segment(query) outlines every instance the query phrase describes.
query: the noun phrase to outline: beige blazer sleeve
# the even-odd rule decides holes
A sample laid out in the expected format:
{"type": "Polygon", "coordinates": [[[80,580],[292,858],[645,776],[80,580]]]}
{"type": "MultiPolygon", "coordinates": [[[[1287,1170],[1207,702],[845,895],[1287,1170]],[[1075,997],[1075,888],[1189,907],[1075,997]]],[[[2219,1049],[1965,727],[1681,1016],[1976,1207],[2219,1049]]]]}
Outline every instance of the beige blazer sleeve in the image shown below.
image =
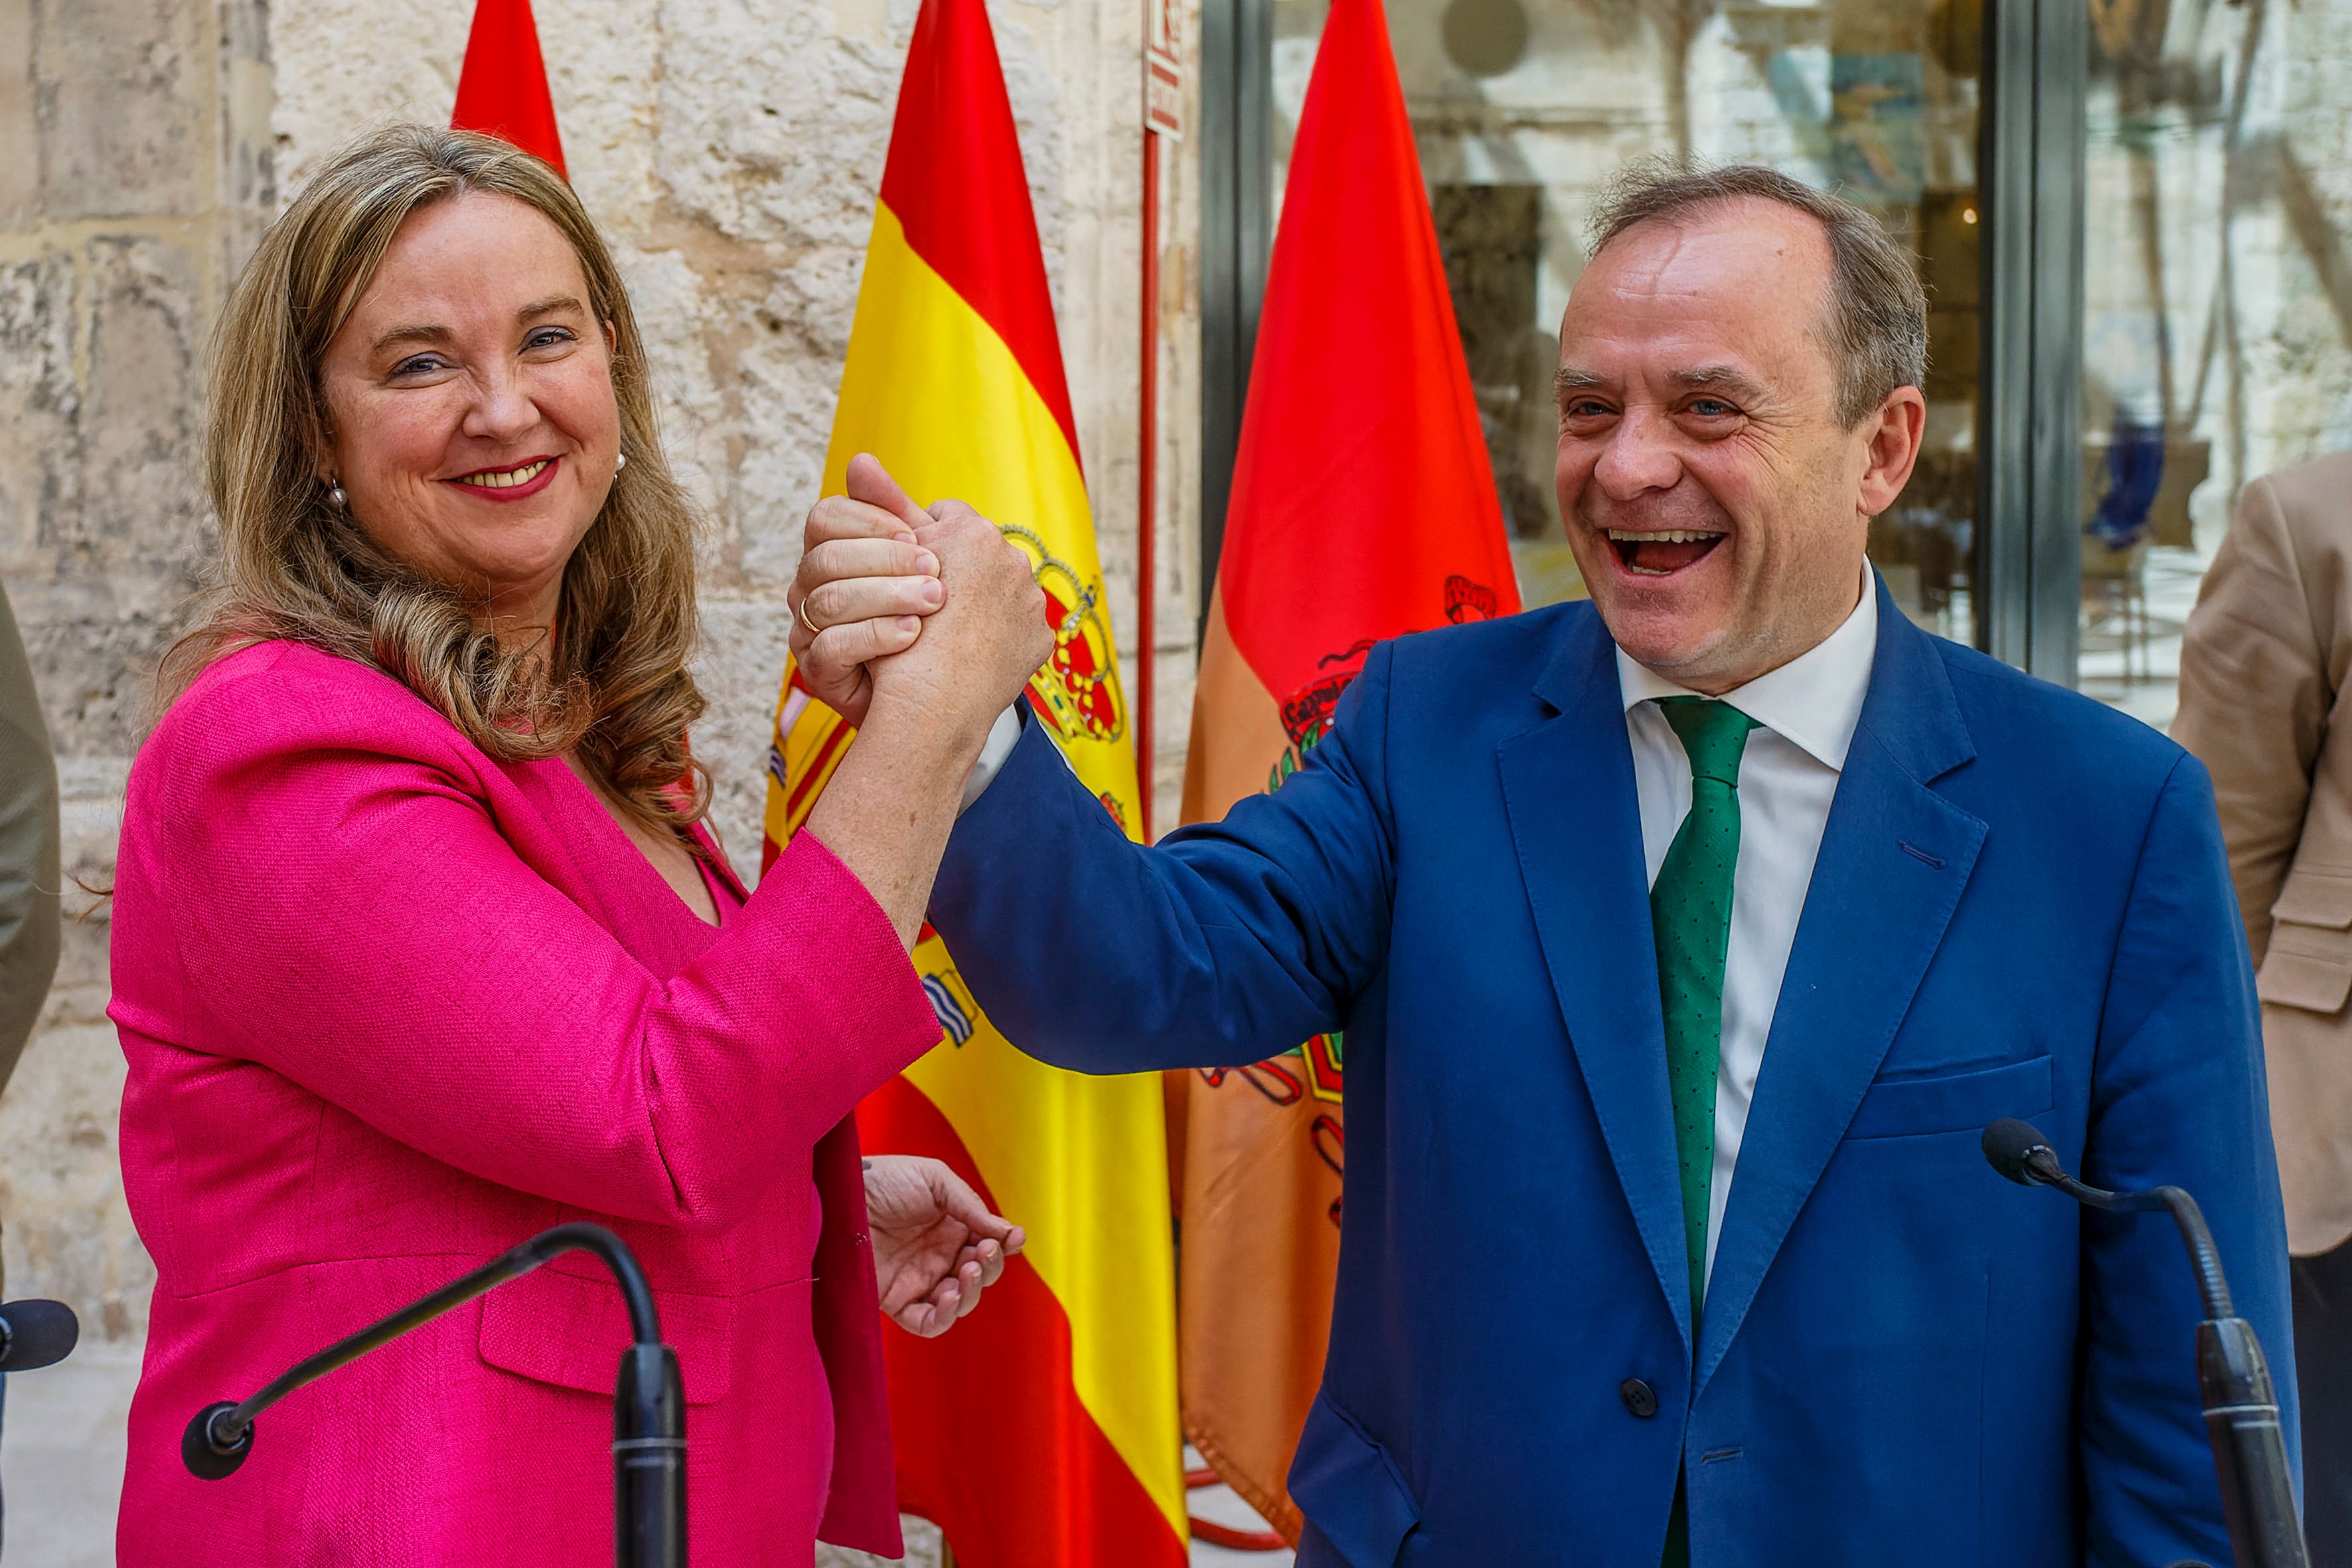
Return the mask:
{"type": "Polygon", "coordinates": [[[58,963],[61,938],[58,787],[50,742],[24,646],[4,592],[0,592],[0,1086],[7,1081],[41,1011],[58,963]]]}
{"type": "Polygon", "coordinates": [[[2183,640],[2179,711],[2173,731],[2211,771],[2231,868],[2257,970],[2273,1129],[2292,1252],[2307,1257],[2330,1250],[2352,1236],[2352,721],[2338,722],[2352,669],[2352,455],[2336,455],[2281,470],[2247,487],[2232,527],[2207,576],[2183,640]]]}
{"type": "Polygon", "coordinates": [[[2244,489],[2234,522],[2208,573],[2186,631],[2181,653],[2179,712],[2171,733],[2211,772],[2233,880],[2254,962],[2261,964],[2272,936],[2273,910],[2297,851],[2335,691],[2327,656],[2336,637],[2332,605],[2324,596],[2315,605],[2272,479],[2263,477],[2244,489]]]}

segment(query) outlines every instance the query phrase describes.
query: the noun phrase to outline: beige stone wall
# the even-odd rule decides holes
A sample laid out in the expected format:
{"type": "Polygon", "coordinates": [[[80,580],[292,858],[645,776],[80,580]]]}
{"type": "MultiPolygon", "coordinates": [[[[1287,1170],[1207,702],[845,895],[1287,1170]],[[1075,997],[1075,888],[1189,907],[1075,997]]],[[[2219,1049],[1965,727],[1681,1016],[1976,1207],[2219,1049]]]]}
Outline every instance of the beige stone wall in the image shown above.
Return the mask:
{"type": "MultiPolygon", "coordinates": [[[[471,8],[462,0],[0,0],[0,571],[32,652],[65,786],[68,868],[92,888],[110,882],[123,780],[143,729],[146,681],[202,573],[209,535],[196,480],[205,338],[227,285],[265,224],[322,157],[356,131],[385,118],[446,119],[471,8]]],[[[698,668],[713,707],[694,742],[721,779],[717,821],[738,864],[756,871],[764,746],[785,643],[782,597],[821,468],[914,0],[538,0],[538,15],[572,177],[620,253],[651,345],[673,458],[712,519],[702,569],[707,641],[698,668]]],[[[992,6],[1045,239],[1112,606],[1132,683],[1136,522],[1140,0],[1001,0],[992,6]]],[[[109,1024],[104,901],[76,894],[64,961],[42,1026],[0,1104],[0,1244],[11,1295],[52,1294],[75,1304],[117,1381],[132,1366],[154,1276],[122,1202],[114,1137],[123,1065],[109,1024]]],[[[1181,148],[1169,161],[1161,324],[1160,826],[1171,826],[1189,705],[1197,521],[1197,178],[1181,148]]],[[[106,1510],[34,1527],[58,1562],[108,1561],[106,1510]]],[[[50,1456],[57,1470],[107,1468],[77,1449],[50,1456]]]]}
{"type": "MultiPolygon", "coordinates": [[[[141,730],[148,669],[172,628],[206,545],[193,468],[199,423],[202,340],[228,279],[271,210],[266,45],[258,0],[0,0],[0,572],[26,638],[59,761],[69,870],[96,887],[110,881],[121,784],[141,730]]],[[[76,894],[58,981],[40,1028],[0,1106],[0,1211],[13,1293],[60,1295],[82,1312],[86,1334],[121,1340],[140,1334],[152,1274],[122,1206],[113,1142],[122,1061],[105,1017],[108,928],[103,906],[76,894]]]]}

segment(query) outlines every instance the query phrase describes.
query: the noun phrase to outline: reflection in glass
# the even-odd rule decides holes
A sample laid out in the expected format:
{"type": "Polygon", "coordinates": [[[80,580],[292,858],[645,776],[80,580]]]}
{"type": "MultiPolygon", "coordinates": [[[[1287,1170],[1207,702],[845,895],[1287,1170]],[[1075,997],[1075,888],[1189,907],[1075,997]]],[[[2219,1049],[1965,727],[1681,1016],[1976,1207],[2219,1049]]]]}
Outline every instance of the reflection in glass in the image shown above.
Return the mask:
{"type": "MultiPolygon", "coordinates": [[[[1917,256],[1931,299],[1928,447],[1905,496],[1873,529],[1871,552],[1905,609],[1927,627],[1971,640],[1979,247],[1975,161],[1982,20],[1980,0],[1848,0],[1788,5],[1676,0],[1388,0],[1388,18],[1504,515],[1512,531],[1523,599],[1532,606],[1583,594],[1552,492],[1556,420],[1549,387],[1558,323],[1584,258],[1583,225],[1605,181],[1632,159],[1654,155],[1765,163],[1865,205],[1917,256]]],[[[1274,0],[1275,178],[1277,199],[1327,0],[1274,0]]]]}
{"type": "Polygon", "coordinates": [[[2345,16],[2337,6],[2179,0],[2089,0],[2092,37],[2086,177],[2081,686],[2160,727],[2173,717],[2180,630],[2242,486],[2263,472],[2347,446],[2352,436],[2352,279],[2344,235],[2352,209],[2352,61],[2344,52],[2345,16]]]}

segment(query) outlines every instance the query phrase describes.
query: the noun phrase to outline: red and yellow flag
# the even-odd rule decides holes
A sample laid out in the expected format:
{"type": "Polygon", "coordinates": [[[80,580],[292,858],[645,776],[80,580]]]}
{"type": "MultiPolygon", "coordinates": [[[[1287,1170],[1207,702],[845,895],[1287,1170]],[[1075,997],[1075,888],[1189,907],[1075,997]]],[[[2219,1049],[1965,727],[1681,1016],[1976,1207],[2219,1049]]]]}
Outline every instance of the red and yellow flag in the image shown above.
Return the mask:
{"type": "MultiPolygon", "coordinates": [[[[926,927],[913,958],[942,1022],[943,1043],[859,1110],[867,1149],[929,1154],[949,1162],[1030,1237],[980,1310],[938,1341],[886,1335],[902,1506],[939,1523],[965,1568],[1174,1568],[1186,1559],[1163,1104],[1157,1076],[1092,1079],[1040,1065],[1008,1045],[973,1002],[942,942],[926,927]]],[[[983,0],[923,0],[908,57],[850,342],[823,487],[841,494],[850,457],[870,451],[918,501],[960,498],[999,524],[1033,559],[1055,631],[1055,652],[1027,697],[1081,777],[1132,837],[1137,832],[1135,763],[1040,244],[1008,99],[983,0]]],[[[766,817],[769,860],[802,825],[853,735],[788,669],[778,716],[766,817]]],[[[1084,1006],[1084,975],[1072,973],[1071,1005],[1084,1006]]]]}
{"type": "Polygon", "coordinates": [[[506,140],[565,174],[563,154],[530,0],[478,0],[451,120],[452,129],[476,131],[506,140]]]}
{"type": "MultiPolygon", "coordinates": [[[[1335,0],[1323,33],[1297,134],[1260,321],[1223,548],[1197,685],[1182,812],[1184,821],[1217,820],[1242,796],[1276,787],[1328,731],[1338,699],[1377,639],[1517,610],[1513,566],[1380,0],[1335,0]]],[[[1294,1542],[1301,1522],[1285,1485],[1293,1452],[1323,1368],[1338,1253],[1344,1140],[1341,1037],[1333,1034],[1249,1068],[1189,1075],[1182,1167],[1181,1352],[1186,1432],[1223,1479],[1294,1542]]]]}

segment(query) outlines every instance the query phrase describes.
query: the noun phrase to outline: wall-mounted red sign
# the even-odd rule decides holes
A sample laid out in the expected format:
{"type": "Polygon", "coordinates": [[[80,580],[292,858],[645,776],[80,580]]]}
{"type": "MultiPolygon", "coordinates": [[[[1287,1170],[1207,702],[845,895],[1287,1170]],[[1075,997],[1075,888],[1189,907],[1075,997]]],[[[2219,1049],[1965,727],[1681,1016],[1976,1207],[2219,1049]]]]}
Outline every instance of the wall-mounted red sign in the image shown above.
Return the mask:
{"type": "Polygon", "coordinates": [[[1145,129],[1175,140],[1182,137],[1182,86],[1183,0],[1147,0],[1149,33],[1145,53],[1145,129]]]}

